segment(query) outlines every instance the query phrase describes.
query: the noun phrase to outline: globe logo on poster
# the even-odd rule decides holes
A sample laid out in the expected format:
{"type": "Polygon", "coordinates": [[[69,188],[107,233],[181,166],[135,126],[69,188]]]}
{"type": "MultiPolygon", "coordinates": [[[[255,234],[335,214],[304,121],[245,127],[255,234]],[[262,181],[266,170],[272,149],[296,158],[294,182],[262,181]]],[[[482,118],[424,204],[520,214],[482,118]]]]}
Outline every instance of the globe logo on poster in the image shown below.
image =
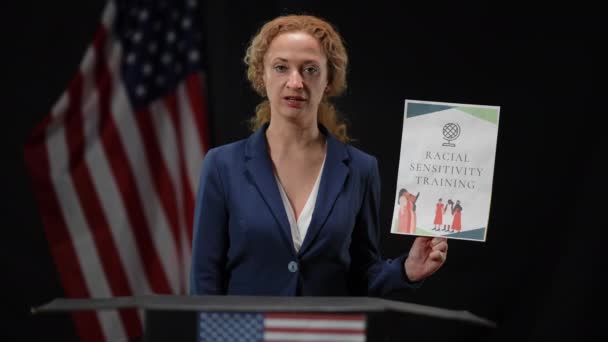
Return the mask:
{"type": "Polygon", "coordinates": [[[452,141],[456,140],[460,135],[461,134],[461,130],[460,126],[456,123],[450,122],[451,123],[446,123],[443,127],[442,132],[444,139],[448,141],[444,143],[443,142],[442,146],[454,147],[456,146],[452,141]]]}

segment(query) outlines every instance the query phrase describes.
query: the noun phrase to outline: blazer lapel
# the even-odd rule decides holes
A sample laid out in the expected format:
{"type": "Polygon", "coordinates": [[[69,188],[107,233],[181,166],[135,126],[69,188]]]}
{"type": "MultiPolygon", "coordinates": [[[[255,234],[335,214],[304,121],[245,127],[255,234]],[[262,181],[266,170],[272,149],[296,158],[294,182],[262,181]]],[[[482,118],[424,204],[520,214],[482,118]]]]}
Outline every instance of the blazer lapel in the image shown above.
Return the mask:
{"type": "Polygon", "coordinates": [[[267,124],[257,131],[247,140],[245,152],[246,164],[247,171],[250,175],[262,197],[265,203],[269,208],[278,224],[281,227],[280,232],[287,243],[291,246],[295,255],[295,248],[293,248],[293,243],[290,226],[275,178],[271,160],[268,155],[267,142],[265,138],[265,132],[268,125],[267,124]]]}
{"type": "Polygon", "coordinates": [[[301,255],[308,249],[323,226],[337,198],[341,191],[349,173],[349,169],[346,163],[349,157],[346,147],[343,143],[339,141],[321,125],[319,125],[320,130],[325,134],[327,143],[327,148],[325,164],[318,192],[317,199],[310,224],[304,240],[298,254],[301,255]]]}

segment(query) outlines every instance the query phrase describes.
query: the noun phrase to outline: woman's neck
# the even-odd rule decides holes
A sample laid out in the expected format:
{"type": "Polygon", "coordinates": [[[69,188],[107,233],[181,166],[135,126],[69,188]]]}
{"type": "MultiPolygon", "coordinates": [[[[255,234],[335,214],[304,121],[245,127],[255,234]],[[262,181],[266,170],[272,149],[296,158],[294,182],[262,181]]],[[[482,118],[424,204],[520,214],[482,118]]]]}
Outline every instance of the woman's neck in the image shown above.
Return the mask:
{"type": "Polygon", "coordinates": [[[294,122],[289,122],[281,120],[271,120],[269,126],[266,131],[266,137],[272,154],[277,153],[280,155],[300,150],[312,150],[324,146],[324,138],[316,123],[306,125],[294,122]]]}

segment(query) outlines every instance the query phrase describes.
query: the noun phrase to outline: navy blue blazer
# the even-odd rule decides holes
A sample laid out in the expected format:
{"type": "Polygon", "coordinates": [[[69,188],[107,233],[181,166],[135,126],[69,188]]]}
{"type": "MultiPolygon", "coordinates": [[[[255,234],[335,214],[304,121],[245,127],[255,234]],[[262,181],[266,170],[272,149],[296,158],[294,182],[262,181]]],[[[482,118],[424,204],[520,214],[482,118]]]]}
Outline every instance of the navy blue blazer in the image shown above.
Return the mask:
{"type": "Polygon", "coordinates": [[[311,222],[300,250],[295,251],[287,216],[274,175],[265,137],[266,125],[246,139],[211,149],[204,159],[196,201],[190,293],[197,295],[218,294],[292,296],[296,295],[329,296],[359,295],[382,296],[394,290],[418,285],[408,281],[403,267],[405,255],[393,260],[383,260],[378,249],[379,225],[380,181],[376,158],[339,141],[321,125],[321,132],[326,136],[327,152],[318,195],[311,222]]]}

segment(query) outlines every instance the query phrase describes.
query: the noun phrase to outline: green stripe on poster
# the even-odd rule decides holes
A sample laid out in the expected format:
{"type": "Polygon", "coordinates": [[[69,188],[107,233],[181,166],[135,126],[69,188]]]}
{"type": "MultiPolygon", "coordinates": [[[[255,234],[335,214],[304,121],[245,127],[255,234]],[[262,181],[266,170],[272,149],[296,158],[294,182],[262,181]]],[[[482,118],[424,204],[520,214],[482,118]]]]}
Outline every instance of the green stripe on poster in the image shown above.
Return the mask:
{"type": "Polygon", "coordinates": [[[494,108],[490,108],[468,107],[464,106],[462,107],[457,107],[456,109],[470,114],[480,119],[485,120],[494,124],[497,124],[498,118],[498,110],[494,108]]]}

